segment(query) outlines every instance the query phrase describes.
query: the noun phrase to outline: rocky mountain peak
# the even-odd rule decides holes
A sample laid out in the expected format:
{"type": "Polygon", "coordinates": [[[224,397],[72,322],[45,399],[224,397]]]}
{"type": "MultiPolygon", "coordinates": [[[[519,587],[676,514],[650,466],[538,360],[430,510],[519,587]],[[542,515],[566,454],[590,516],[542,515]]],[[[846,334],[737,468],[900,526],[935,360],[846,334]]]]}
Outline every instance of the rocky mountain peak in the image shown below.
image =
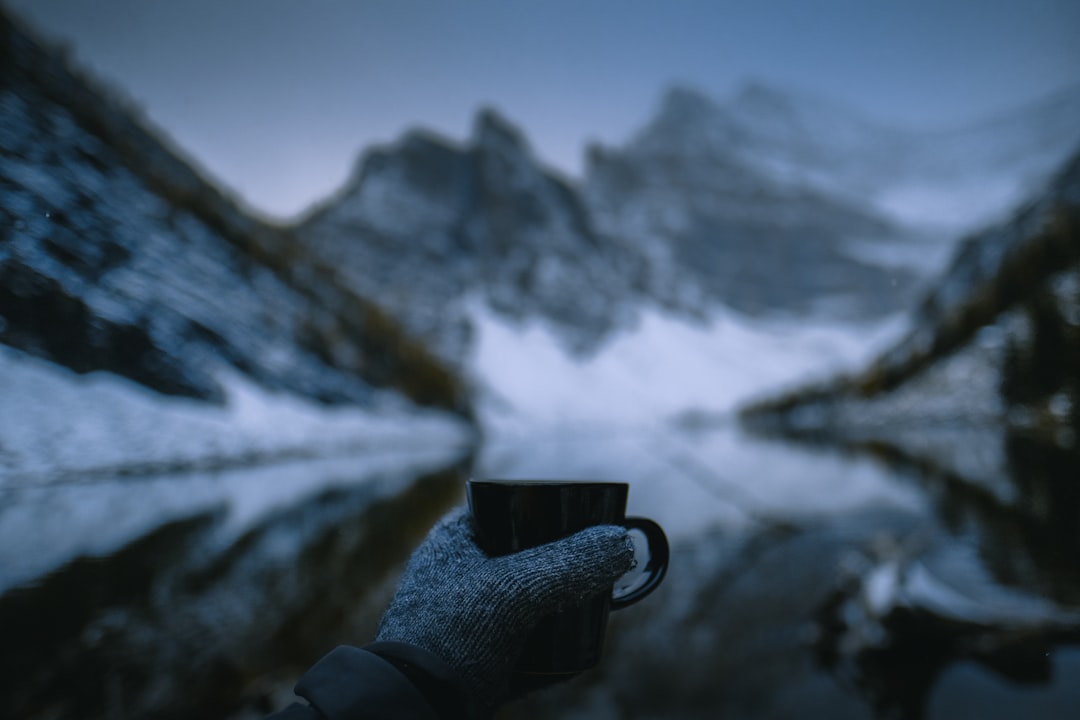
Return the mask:
{"type": "Polygon", "coordinates": [[[699,154],[704,151],[714,151],[725,146],[732,140],[731,129],[719,107],[708,97],[700,91],[683,86],[672,86],[665,91],[658,110],[652,119],[629,145],[638,154],[689,155],[699,154]]]}
{"type": "Polygon", "coordinates": [[[656,114],[639,139],[639,144],[663,145],[669,148],[685,147],[692,155],[691,142],[705,147],[714,153],[725,151],[736,153],[752,148],[754,153],[797,143],[808,146],[820,143],[830,144],[836,136],[857,139],[873,131],[872,124],[850,109],[828,99],[803,91],[791,90],[756,80],[749,80],[722,102],[715,101],[701,91],[683,86],[673,86],[666,91],[656,114]]]}
{"type": "Polygon", "coordinates": [[[718,111],[717,105],[704,93],[688,86],[675,85],[670,87],[664,92],[657,117],[689,121],[696,119],[709,119],[718,111]]]}
{"type": "Polygon", "coordinates": [[[735,104],[754,104],[764,107],[771,107],[777,109],[789,110],[792,102],[791,96],[778,88],[759,79],[751,79],[742,84],[736,93],[735,98],[735,104]]]}
{"type": "Polygon", "coordinates": [[[726,112],[745,128],[745,136],[765,132],[771,134],[770,143],[782,138],[796,138],[809,142],[814,140],[814,136],[828,133],[834,128],[857,122],[853,115],[842,108],[832,107],[825,101],[819,98],[796,94],[758,81],[749,81],[740,88],[726,106],[726,112]]]}
{"type": "Polygon", "coordinates": [[[471,141],[477,149],[530,154],[528,144],[522,133],[509,120],[505,118],[494,109],[489,107],[485,107],[478,111],[474,120],[471,141]]]}
{"type": "Polygon", "coordinates": [[[361,180],[296,228],[297,235],[312,252],[343,272],[355,286],[364,288],[417,336],[425,338],[441,357],[456,362],[464,357],[471,333],[467,305],[477,300],[508,318],[544,317],[574,350],[592,348],[623,319],[622,304],[632,305],[628,280],[638,262],[634,249],[598,243],[585,206],[576,189],[548,171],[535,160],[520,130],[492,109],[478,112],[469,143],[464,146],[412,133],[396,144],[368,156],[361,180]]]}
{"type": "Polygon", "coordinates": [[[752,123],[775,124],[779,130],[827,131],[831,128],[856,127],[869,127],[875,125],[855,110],[829,97],[799,89],[792,89],[770,84],[760,80],[750,80],[742,85],[724,106],[725,111],[737,117],[740,123],[748,124],[752,123]]]}
{"type": "Polygon", "coordinates": [[[523,135],[517,128],[491,108],[485,108],[478,113],[475,120],[470,151],[476,163],[478,172],[477,179],[483,187],[482,193],[504,197],[508,194],[537,193],[546,180],[523,135]]]}
{"type": "Polygon", "coordinates": [[[308,216],[304,224],[318,224],[327,218],[331,223],[359,225],[390,235],[402,235],[417,239],[430,238],[434,232],[445,237],[445,228],[464,221],[478,196],[517,194],[531,190],[545,178],[521,132],[493,109],[485,108],[477,113],[469,140],[463,145],[426,130],[410,129],[396,142],[370,149],[358,161],[350,181],[332,198],[308,216]]]}

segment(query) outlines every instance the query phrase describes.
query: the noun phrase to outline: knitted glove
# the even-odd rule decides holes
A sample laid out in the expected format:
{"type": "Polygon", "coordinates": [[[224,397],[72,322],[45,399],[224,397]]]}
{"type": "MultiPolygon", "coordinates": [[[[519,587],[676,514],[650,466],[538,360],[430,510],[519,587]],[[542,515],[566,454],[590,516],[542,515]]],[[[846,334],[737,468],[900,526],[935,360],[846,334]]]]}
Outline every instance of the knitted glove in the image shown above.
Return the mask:
{"type": "Polygon", "coordinates": [[[396,594],[382,620],[377,640],[409,643],[431,651],[445,660],[467,683],[475,707],[490,712],[507,697],[512,670],[529,632],[542,617],[578,603],[590,595],[611,591],[614,581],[634,567],[633,545],[625,528],[614,526],[594,526],[556,542],[499,557],[487,557],[475,543],[470,516],[465,508],[458,508],[440,521],[410,559],[396,594]]]}

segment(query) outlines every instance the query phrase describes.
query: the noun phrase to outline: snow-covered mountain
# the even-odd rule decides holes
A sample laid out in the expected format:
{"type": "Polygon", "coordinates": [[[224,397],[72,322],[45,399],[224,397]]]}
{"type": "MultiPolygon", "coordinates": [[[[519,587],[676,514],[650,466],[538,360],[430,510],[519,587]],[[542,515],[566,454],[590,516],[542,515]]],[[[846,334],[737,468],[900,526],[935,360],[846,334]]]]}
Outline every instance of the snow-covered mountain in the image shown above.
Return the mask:
{"type": "Polygon", "coordinates": [[[468,399],[457,378],[381,311],[301,252],[284,231],[254,221],[208,183],[108,93],[67,66],[61,54],[47,49],[0,13],[0,345],[0,373],[6,386],[0,393],[0,475],[88,470],[174,468],[192,460],[232,463],[255,456],[318,451],[318,434],[336,446],[349,441],[349,431],[331,432],[323,404],[350,405],[356,413],[341,412],[356,444],[364,444],[364,411],[401,424],[422,405],[467,415],[468,399]],[[270,414],[296,412],[294,427],[260,433],[270,414]],[[112,373],[111,381],[68,373],[112,373]],[[160,394],[154,403],[145,396],[147,388],[160,394]],[[246,399],[249,413],[236,412],[246,399]]]}
{"type": "Polygon", "coordinates": [[[712,300],[758,316],[776,310],[805,317],[823,309],[830,315],[880,316],[903,306],[912,299],[917,277],[912,268],[865,259],[854,247],[914,242],[913,236],[871,207],[803,176],[782,173],[769,160],[781,157],[808,167],[825,164],[842,151],[814,140],[819,136],[786,112],[758,113],[762,122],[750,121],[744,113],[731,113],[690,90],[670,90],[653,120],[622,149],[591,148],[583,190],[598,229],[606,236],[631,238],[651,258],[647,283],[652,294],[696,308],[712,300]]]}
{"type": "Polygon", "coordinates": [[[911,223],[936,225],[956,239],[990,224],[1005,222],[1029,198],[1039,193],[1068,156],[1080,145],[1080,84],[1023,107],[1015,108],[971,125],[938,132],[913,133],[897,150],[901,157],[897,174],[879,182],[872,198],[876,205],[892,215],[911,223]]]}
{"type": "MultiPolygon", "coordinates": [[[[683,407],[732,408],[735,386],[748,393],[867,357],[840,338],[880,338],[899,326],[873,324],[911,306],[959,239],[932,215],[891,213],[886,200],[914,186],[934,195],[935,183],[963,183],[991,171],[1015,192],[1031,178],[1049,172],[1050,157],[1065,143],[1074,107],[1070,94],[972,129],[929,135],[888,128],[813,95],[752,85],[722,104],[687,89],[668,91],[655,117],[622,148],[592,147],[584,179],[573,181],[544,168],[516,128],[490,110],[479,113],[470,139],[461,145],[418,130],[364,155],[347,184],[292,229],[310,254],[339,271],[351,286],[373,289],[372,298],[445,359],[474,378],[495,405],[527,407],[549,419],[585,416],[598,421],[601,406],[617,421],[640,415],[613,398],[641,398],[646,386],[659,398],[685,398],[683,407]],[[697,358],[709,356],[723,375],[714,392],[698,393],[696,405],[677,386],[697,358]],[[790,348],[774,363],[760,354],[783,344],[790,348]],[[783,360],[798,357],[808,360],[805,369],[783,360]]],[[[973,190],[984,208],[1001,201],[984,182],[973,190]]],[[[676,415],[672,402],[645,402],[636,406],[676,415]]],[[[963,226],[975,227],[987,214],[972,209],[963,226]]]]}
{"type": "Polygon", "coordinates": [[[336,196],[308,216],[295,231],[314,255],[337,267],[353,286],[372,289],[369,295],[445,357],[460,361],[470,344],[471,327],[466,306],[475,299],[509,319],[540,317],[549,322],[572,351],[592,350],[612,329],[626,322],[644,264],[636,247],[618,238],[600,238],[593,229],[589,213],[572,187],[539,166],[520,133],[492,111],[479,113],[470,143],[463,148],[424,133],[411,132],[395,145],[370,151],[358,165],[352,179],[336,196]]]}
{"type": "MultiPolygon", "coordinates": [[[[784,187],[809,187],[823,193],[840,194],[855,200],[864,199],[866,184],[879,185],[895,170],[896,150],[908,137],[902,132],[880,126],[855,111],[808,92],[749,82],[723,102],[685,86],[673,86],[664,93],[654,117],[622,150],[639,155],[666,155],[685,163],[697,156],[726,160],[753,174],[759,183],[767,182],[784,187]]],[[[743,179],[736,175],[729,180],[737,188],[743,179]]]]}
{"type": "MultiPolygon", "coordinates": [[[[331,402],[368,403],[392,386],[418,403],[459,410],[470,402],[454,371],[467,375],[492,407],[529,406],[553,419],[580,411],[594,419],[676,415],[690,408],[728,409],[747,393],[861,359],[872,342],[901,323],[875,324],[905,309],[928,273],[894,251],[927,255],[927,230],[887,211],[881,200],[895,178],[927,179],[935,173],[907,168],[920,153],[913,134],[885,128],[810,95],[753,85],[721,104],[686,89],[667,93],[656,116],[623,148],[593,148],[585,178],[574,182],[544,168],[516,128],[492,111],[479,113],[471,138],[461,145],[418,131],[365,154],[346,186],[291,228],[270,227],[244,214],[114,102],[106,103],[59,61],[6,23],[2,176],[6,225],[0,251],[2,341],[25,353],[89,370],[109,370],[161,391],[220,400],[228,394],[219,367],[263,389],[331,402]],[[708,393],[690,389],[708,381],[708,366],[722,376],[708,393]],[[556,385],[550,369],[567,369],[556,385]],[[632,408],[614,398],[640,399],[632,408]]],[[[1066,96],[1030,130],[1030,112],[987,124],[964,145],[959,135],[939,136],[940,146],[986,149],[972,166],[1019,178],[1066,133],[1073,103],[1066,96]]]]}
{"type": "Polygon", "coordinates": [[[373,298],[444,357],[460,363],[469,351],[474,324],[470,308],[486,308],[509,322],[538,321],[551,328],[571,354],[588,355],[620,330],[633,327],[642,311],[659,310],[701,322],[724,306],[757,315],[781,311],[801,317],[821,312],[876,318],[902,307],[912,298],[917,275],[908,268],[861,259],[850,244],[900,238],[899,230],[874,212],[808,187],[781,183],[732,155],[708,152],[708,140],[672,118],[670,106],[632,146],[620,151],[595,151],[584,183],[576,184],[542,167],[517,129],[490,110],[479,113],[470,140],[463,146],[414,130],[395,144],[367,152],[342,190],[306,216],[293,231],[314,256],[339,269],[354,287],[374,288],[373,298]]]}
{"type": "Polygon", "coordinates": [[[893,222],[931,229],[954,237],[1005,216],[1039,188],[1080,140],[1080,86],[1070,87],[1043,99],[964,126],[932,131],[908,129],[861,115],[858,111],[807,91],[749,82],[728,98],[718,102],[690,88],[674,87],[665,94],[655,118],[629,145],[638,152],[678,151],[685,156],[701,154],[747,165],[781,186],[808,188],[887,215],[893,222]]]}
{"type": "Polygon", "coordinates": [[[1080,460],[1080,152],[1062,166],[1049,184],[1010,219],[965,240],[947,270],[915,311],[910,330],[863,370],[753,404],[743,412],[751,426],[797,436],[823,438],[848,444],[885,443],[907,457],[922,460],[986,489],[1001,501],[1033,503],[1032,493],[1011,481],[1017,446],[1035,442],[1055,459],[1039,462],[1039,473],[1027,469],[1018,476],[1049,475],[1051,486],[1062,481],[1057,476],[1075,479],[1080,460]]]}

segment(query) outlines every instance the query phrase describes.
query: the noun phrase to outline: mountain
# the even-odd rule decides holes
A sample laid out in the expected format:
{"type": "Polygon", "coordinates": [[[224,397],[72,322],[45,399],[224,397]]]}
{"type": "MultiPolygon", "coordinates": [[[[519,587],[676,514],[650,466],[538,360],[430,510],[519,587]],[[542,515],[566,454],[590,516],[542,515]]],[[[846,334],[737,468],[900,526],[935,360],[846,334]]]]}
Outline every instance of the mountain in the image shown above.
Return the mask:
{"type": "Polygon", "coordinates": [[[691,307],[712,300],[754,315],[778,311],[804,316],[825,309],[832,315],[880,316],[899,309],[911,300],[919,276],[909,268],[862,259],[853,245],[910,242],[911,235],[865,204],[856,203],[802,177],[782,177],[755,148],[760,144],[776,156],[800,145],[823,165],[836,150],[811,144],[807,129],[783,112],[761,117],[761,124],[747,122],[692,91],[676,89],[667,93],[656,117],[624,147],[610,150],[595,145],[589,153],[583,191],[598,227],[605,235],[632,238],[651,257],[650,291],[661,298],[686,298],[691,307]]]}
{"type": "Polygon", "coordinates": [[[825,193],[845,195],[854,199],[863,199],[866,183],[879,184],[895,170],[897,150],[906,140],[906,133],[877,124],[851,109],[806,91],[786,89],[750,80],[725,101],[717,101],[691,88],[676,85],[667,90],[653,119],[628,145],[639,152],[671,152],[677,149],[684,158],[697,153],[720,157],[727,156],[779,184],[810,187],[825,193]]]}
{"type": "Polygon", "coordinates": [[[939,636],[955,637],[974,631],[980,638],[963,646],[991,648],[1000,641],[985,637],[986,628],[1000,622],[1013,636],[1062,627],[1067,638],[1075,636],[1080,587],[1077,581],[1080,445],[1080,150],[1079,146],[1046,185],[1008,219],[967,238],[914,313],[910,330],[863,368],[780,393],[772,390],[741,408],[742,426],[752,432],[870,456],[899,470],[898,475],[923,492],[952,536],[977,539],[980,552],[958,551],[960,544],[937,545],[922,535],[917,542],[899,543],[838,598],[835,615],[854,642],[837,644],[841,656],[849,654],[855,661],[879,653],[883,643],[856,639],[880,637],[881,628],[900,620],[898,637],[929,637],[929,632],[912,632],[911,615],[932,619],[950,629],[939,636]],[[986,565],[981,569],[967,562],[975,556],[986,565]]]}
{"type": "MultiPolygon", "coordinates": [[[[272,406],[286,396],[309,404],[303,417],[314,419],[319,404],[404,410],[419,405],[468,416],[470,404],[460,380],[380,309],[311,258],[283,230],[255,221],[206,181],[109,92],[70,68],[61,53],[48,49],[0,12],[0,346],[5,376],[39,383],[53,395],[22,405],[16,388],[4,392],[5,416],[20,410],[35,414],[69,391],[73,398],[92,398],[102,373],[124,378],[162,395],[159,405],[186,417],[196,411],[174,398],[196,398],[235,411],[238,386],[272,406]],[[94,377],[81,380],[58,372],[59,366],[94,377]]],[[[36,463],[25,426],[2,424],[0,467],[24,469],[36,463]]],[[[107,406],[94,407],[81,426],[85,428],[129,400],[143,408],[141,391],[115,384],[107,406]]],[[[79,427],[73,406],[59,407],[42,428],[79,427]]],[[[212,446],[224,432],[214,419],[199,426],[212,446]]],[[[162,412],[146,410],[142,417],[161,419],[162,412]]]]}
{"type": "Polygon", "coordinates": [[[571,355],[588,356],[619,331],[634,327],[642,309],[655,309],[700,322],[724,306],[756,316],[785,313],[802,318],[820,313],[851,318],[879,318],[908,305],[922,276],[907,266],[862,257],[855,244],[900,243],[911,235],[873,210],[804,184],[784,183],[730,151],[727,140],[715,142],[706,100],[687,92],[673,92],[655,120],[627,148],[593,150],[585,180],[576,184],[542,167],[517,129],[490,109],[479,112],[469,141],[460,145],[421,131],[408,132],[399,142],[367,151],[342,190],[307,214],[292,230],[310,254],[339,270],[350,285],[374,289],[370,296],[418,337],[426,339],[441,357],[458,364],[468,356],[478,310],[489,310],[511,323],[539,322],[552,329],[571,355]]]}
{"type": "Polygon", "coordinates": [[[354,287],[370,288],[370,296],[418,337],[428,340],[441,356],[460,361],[470,345],[470,304],[479,303],[512,321],[539,317],[551,325],[572,353],[593,350],[613,329],[627,322],[646,262],[637,247],[625,238],[600,237],[593,228],[590,213],[573,187],[538,165],[521,134],[491,110],[478,115],[470,142],[462,148],[423,132],[411,132],[395,145],[369,151],[340,193],[304,218],[294,232],[311,254],[340,270],[344,279],[354,287]]]}
{"type": "Polygon", "coordinates": [[[306,215],[292,230],[313,257],[339,271],[350,286],[371,289],[370,297],[453,365],[464,363],[475,346],[476,322],[489,311],[509,324],[548,326],[571,356],[590,356],[653,310],[700,323],[729,308],[753,317],[828,318],[862,322],[911,307],[962,235],[1007,208],[1026,184],[1049,175],[1052,158],[1064,157],[1080,126],[1080,89],[977,125],[937,134],[894,129],[813,94],[751,83],[722,103],[680,86],[667,91],[655,116],[625,146],[590,148],[584,178],[574,182],[542,167],[517,129],[490,109],[478,113],[470,139],[460,145],[419,130],[407,133],[396,143],[367,151],[342,189],[306,215]]]}
{"type": "Polygon", "coordinates": [[[896,149],[902,157],[897,174],[880,184],[873,199],[876,205],[894,216],[911,218],[914,222],[935,223],[959,238],[986,225],[1004,222],[1029,198],[1039,193],[1060,167],[1061,162],[1080,145],[1080,85],[1074,85],[1041,99],[968,125],[942,131],[914,133],[896,149]]]}
{"type": "Polygon", "coordinates": [[[630,145],[643,149],[679,146],[687,150],[738,161],[782,185],[809,188],[882,213],[896,223],[937,229],[951,238],[1003,217],[1047,181],[1060,162],[1080,141],[1080,85],[1066,88],[1047,97],[982,120],[952,128],[929,131],[908,129],[867,117],[839,103],[807,91],[779,87],[751,81],[719,103],[690,88],[673,87],[665,95],[655,118],[630,145]]]}
{"type": "Polygon", "coordinates": [[[1006,502],[1037,502],[1029,488],[1023,491],[1009,481],[1011,466],[1025,468],[1020,477],[1050,476],[1048,495],[1067,493],[1080,463],[1080,152],[1075,152],[1040,193],[1026,203],[1009,219],[963,241],[950,266],[914,312],[911,330],[863,370],[752,403],[742,411],[747,424],[762,431],[843,444],[889,448],[900,456],[932,465],[976,485],[1006,502]],[[1034,446],[1043,450],[1038,473],[1022,464],[1034,446]]]}

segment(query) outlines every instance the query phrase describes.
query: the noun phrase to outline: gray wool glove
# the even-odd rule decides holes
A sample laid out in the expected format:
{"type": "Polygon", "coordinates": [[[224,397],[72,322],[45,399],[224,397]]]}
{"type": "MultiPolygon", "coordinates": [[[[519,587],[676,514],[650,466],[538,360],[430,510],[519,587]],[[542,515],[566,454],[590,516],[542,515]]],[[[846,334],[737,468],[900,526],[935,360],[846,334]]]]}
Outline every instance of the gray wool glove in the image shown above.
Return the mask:
{"type": "Polygon", "coordinates": [[[544,617],[600,592],[611,592],[612,583],[634,566],[633,545],[625,528],[617,526],[595,526],[558,541],[505,556],[487,557],[476,544],[470,517],[465,508],[458,508],[439,521],[410,559],[396,593],[380,624],[377,640],[408,643],[435,653],[456,671],[468,685],[475,706],[489,712],[506,699],[513,667],[530,630],[544,617]]]}

